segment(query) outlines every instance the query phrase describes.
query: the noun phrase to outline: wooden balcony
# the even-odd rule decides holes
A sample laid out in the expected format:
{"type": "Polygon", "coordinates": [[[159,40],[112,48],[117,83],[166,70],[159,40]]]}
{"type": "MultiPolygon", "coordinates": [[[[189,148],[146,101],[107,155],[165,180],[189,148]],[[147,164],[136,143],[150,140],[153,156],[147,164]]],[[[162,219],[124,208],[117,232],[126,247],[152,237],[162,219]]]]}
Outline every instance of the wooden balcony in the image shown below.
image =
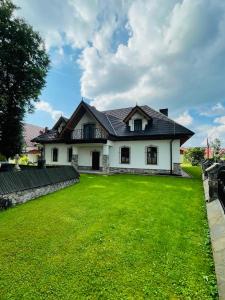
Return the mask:
{"type": "Polygon", "coordinates": [[[107,135],[105,131],[103,129],[99,128],[89,128],[89,130],[77,129],[75,129],[72,133],[72,134],[71,138],[74,140],[94,140],[107,139],[107,135]]]}

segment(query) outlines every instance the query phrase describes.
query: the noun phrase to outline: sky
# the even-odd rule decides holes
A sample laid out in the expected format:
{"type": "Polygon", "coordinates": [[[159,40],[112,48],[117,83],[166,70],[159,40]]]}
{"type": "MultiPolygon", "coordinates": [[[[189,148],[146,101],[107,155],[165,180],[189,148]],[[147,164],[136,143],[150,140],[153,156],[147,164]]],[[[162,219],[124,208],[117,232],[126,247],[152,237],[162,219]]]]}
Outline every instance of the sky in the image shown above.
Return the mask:
{"type": "Polygon", "coordinates": [[[139,105],[148,105],[157,110],[161,108],[168,108],[170,118],[194,131],[195,135],[184,145],[189,146],[205,146],[207,137],[211,142],[214,138],[220,138],[225,147],[225,1],[217,0],[94,0],[14,0],[15,4],[21,8],[15,14],[25,19],[42,36],[51,60],[51,66],[46,81],[46,86],[42,91],[34,113],[27,115],[26,122],[45,127],[52,127],[61,114],[69,118],[82,98],[98,109],[102,110],[139,105]]]}

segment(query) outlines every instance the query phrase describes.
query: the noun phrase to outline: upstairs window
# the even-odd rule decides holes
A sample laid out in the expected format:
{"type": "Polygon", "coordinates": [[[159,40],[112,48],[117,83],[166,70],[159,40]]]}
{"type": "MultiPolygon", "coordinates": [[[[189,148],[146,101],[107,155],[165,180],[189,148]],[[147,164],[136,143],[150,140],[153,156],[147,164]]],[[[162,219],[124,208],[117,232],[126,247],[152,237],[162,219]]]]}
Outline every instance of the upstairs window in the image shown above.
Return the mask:
{"type": "Polygon", "coordinates": [[[150,165],[157,165],[158,159],[157,147],[151,146],[147,147],[146,155],[147,157],[147,164],[150,165]]]}
{"type": "Polygon", "coordinates": [[[121,147],[121,164],[129,164],[130,162],[130,148],[128,147],[121,147]]]}
{"type": "Polygon", "coordinates": [[[53,148],[52,151],[52,161],[54,162],[58,162],[58,149],[57,148],[53,148]]]}
{"type": "Polygon", "coordinates": [[[142,119],[135,119],[134,122],[134,131],[141,131],[142,129],[142,119]]]}
{"type": "Polygon", "coordinates": [[[72,147],[71,147],[67,149],[67,156],[68,162],[72,162],[72,147]]]}

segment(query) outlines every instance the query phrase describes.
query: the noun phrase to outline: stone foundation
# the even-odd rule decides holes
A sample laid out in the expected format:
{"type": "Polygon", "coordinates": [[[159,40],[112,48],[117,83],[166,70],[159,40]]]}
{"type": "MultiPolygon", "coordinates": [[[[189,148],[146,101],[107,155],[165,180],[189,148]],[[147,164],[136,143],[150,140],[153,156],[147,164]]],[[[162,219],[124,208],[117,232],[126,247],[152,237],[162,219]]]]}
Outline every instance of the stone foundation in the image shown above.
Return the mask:
{"type": "MultiPolygon", "coordinates": [[[[96,171],[91,168],[93,167],[92,166],[78,166],[78,170],[80,171],[96,171]]],[[[98,171],[102,171],[103,168],[101,167],[99,167],[99,170],[95,170],[98,171]]]]}
{"type": "Polygon", "coordinates": [[[103,155],[102,161],[103,165],[103,169],[102,167],[104,173],[109,173],[109,156],[107,155],[103,155]]]}
{"type": "Polygon", "coordinates": [[[72,160],[71,164],[77,171],[78,169],[78,154],[73,154],[72,156],[72,160]]]}
{"type": "Polygon", "coordinates": [[[80,179],[75,179],[71,180],[59,183],[33,189],[27,190],[22,191],[14,193],[3,195],[1,195],[1,198],[9,200],[11,205],[15,205],[20,204],[47,194],[57,191],[66,187],[74,184],[80,181],[78,180],[80,179]]]}
{"type": "Polygon", "coordinates": [[[118,173],[123,174],[121,173],[132,174],[147,174],[151,175],[158,174],[166,174],[164,175],[170,174],[170,171],[168,170],[159,169],[153,170],[155,169],[150,169],[132,168],[122,168],[110,167],[109,170],[110,173],[114,173],[114,174],[118,173]]]}
{"type": "Polygon", "coordinates": [[[177,175],[181,175],[181,170],[180,163],[174,163],[173,166],[173,174],[177,175]]]}

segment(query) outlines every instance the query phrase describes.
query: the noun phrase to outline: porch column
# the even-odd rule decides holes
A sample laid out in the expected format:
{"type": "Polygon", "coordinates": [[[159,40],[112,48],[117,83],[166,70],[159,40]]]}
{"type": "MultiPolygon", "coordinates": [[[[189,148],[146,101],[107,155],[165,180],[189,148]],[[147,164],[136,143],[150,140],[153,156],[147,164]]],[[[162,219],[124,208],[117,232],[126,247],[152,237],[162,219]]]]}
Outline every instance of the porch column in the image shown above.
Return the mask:
{"type": "Polygon", "coordinates": [[[109,173],[109,145],[105,144],[103,146],[103,153],[102,160],[103,172],[105,173],[109,173]]]}
{"type": "Polygon", "coordinates": [[[77,170],[78,170],[78,147],[76,146],[72,146],[72,161],[71,163],[73,167],[77,170]]]}

